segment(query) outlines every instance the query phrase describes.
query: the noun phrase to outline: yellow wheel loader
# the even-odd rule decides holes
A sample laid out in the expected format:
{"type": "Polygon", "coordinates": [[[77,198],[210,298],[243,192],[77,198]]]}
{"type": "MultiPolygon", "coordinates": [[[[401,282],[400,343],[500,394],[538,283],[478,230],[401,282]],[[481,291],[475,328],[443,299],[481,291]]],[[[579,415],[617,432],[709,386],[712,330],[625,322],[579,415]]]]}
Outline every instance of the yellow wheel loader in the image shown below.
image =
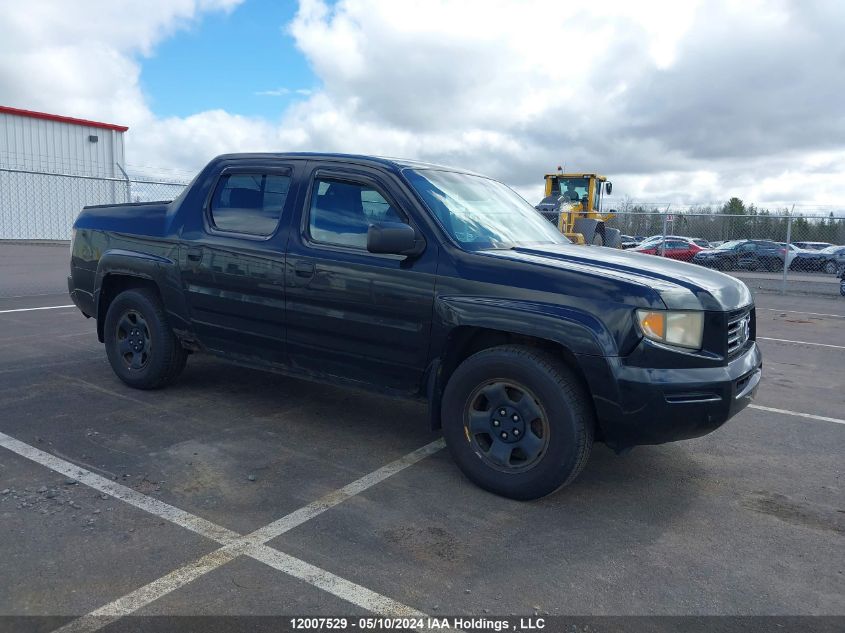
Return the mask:
{"type": "Polygon", "coordinates": [[[562,173],[559,167],[558,173],[545,174],[545,197],[536,207],[541,214],[557,226],[559,230],[575,243],[621,248],[621,232],[617,229],[606,226],[605,222],[612,218],[615,211],[603,212],[603,196],[611,194],[612,184],[606,177],[592,173],[562,173]]]}

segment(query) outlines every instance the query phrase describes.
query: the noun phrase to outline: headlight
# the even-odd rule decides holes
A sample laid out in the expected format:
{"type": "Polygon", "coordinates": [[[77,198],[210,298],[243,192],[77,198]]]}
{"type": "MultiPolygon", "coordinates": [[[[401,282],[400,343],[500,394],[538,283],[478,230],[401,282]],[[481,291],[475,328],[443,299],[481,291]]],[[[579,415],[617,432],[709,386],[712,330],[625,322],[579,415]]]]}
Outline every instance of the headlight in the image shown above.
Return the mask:
{"type": "Polygon", "coordinates": [[[702,312],[642,310],[636,310],[637,318],[641,331],[646,338],[663,343],[691,349],[700,349],[702,345],[704,320],[702,312]]]}

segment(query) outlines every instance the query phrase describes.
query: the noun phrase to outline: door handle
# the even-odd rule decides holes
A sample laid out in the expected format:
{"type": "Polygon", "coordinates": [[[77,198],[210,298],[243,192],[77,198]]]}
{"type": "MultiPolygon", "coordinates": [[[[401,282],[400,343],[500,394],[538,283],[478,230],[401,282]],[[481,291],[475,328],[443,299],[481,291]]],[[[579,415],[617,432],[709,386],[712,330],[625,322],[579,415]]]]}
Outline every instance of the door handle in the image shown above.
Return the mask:
{"type": "Polygon", "coordinates": [[[191,261],[200,262],[203,256],[203,250],[200,248],[189,248],[187,251],[187,259],[191,261]]]}
{"type": "Polygon", "coordinates": [[[295,266],[295,275],[299,277],[309,277],[313,276],[315,268],[313,262],[300,261],[295,266]]]}

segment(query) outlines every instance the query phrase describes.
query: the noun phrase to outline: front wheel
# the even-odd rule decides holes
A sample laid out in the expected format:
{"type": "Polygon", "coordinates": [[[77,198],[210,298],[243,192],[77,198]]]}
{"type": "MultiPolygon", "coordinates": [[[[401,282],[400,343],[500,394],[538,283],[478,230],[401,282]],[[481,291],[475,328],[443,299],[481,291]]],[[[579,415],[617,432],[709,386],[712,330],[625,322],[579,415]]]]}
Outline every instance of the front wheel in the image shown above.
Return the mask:
{"type": "Polygon", "coordinates": [[[455,370],[446,387],[442,404],[443,433],[450,452],[464,474],[482,488],[507,497],[523,500],[535,499],[551,493],[575,479],[586,463],[592,448],[595,421],[588,395],[577,376],[559,360],[547,352],[523,346],[501,346],[484,350],[468,358],[455,370]]]}
{"type": "Polygon", "coordinates": [[[170,328],[163,306],[156,293],[145,288],[122,291],[111,303],[108,309],[104,325],[104,337],[107,355],[114,372],[127,385],[140,389],[153,389],[162,387],[174,380],[186,366],[187,354],[170,328]]]}
{"type": "Polygon", "coordinates": [[[783,261],[778,259],[774,259],[767,262],[767,268],[769,272],[777,272],[782,270],[784,265],[783,261]]]}
{"type": "Polygon", "coordinates": [[[835,274],[837,271],[837,265],[835,261],[830,260],[830,261],[825,262],[823,269],[826,274],[835,274]]]}

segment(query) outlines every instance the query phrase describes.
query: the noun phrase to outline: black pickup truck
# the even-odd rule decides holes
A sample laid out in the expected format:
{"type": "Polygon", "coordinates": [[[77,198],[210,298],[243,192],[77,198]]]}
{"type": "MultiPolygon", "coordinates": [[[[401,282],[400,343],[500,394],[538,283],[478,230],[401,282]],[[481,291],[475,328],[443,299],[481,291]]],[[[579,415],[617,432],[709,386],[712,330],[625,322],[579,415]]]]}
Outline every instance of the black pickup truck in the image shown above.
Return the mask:
{"type": "Polygon", "coordinates": [[[515,499],[542,497],[573,480],[586,462],[595,438],[619,452],[633,446],[696,437],[716,429],[751,401],[761,377],[761,355],[755,341],[755,312],[751,295],[742,281],[697,266],[599,247],[572,245],[528,203],[501,182],[464,171],[427,164],[362,156],[293,153],[224,155],[214,159],[174,201],[85,207],[74,224],[69,284],[71,298],[85,316],[97,318],[97,332],[117,376],[133,388],[160,388],[179,376],[192,352],[210,352],[236,363],[305,378],[367,388],[391,395],[428,401],[431,426],[442,429],[449,449],[463,472],[481,487],[515,499]]]}

